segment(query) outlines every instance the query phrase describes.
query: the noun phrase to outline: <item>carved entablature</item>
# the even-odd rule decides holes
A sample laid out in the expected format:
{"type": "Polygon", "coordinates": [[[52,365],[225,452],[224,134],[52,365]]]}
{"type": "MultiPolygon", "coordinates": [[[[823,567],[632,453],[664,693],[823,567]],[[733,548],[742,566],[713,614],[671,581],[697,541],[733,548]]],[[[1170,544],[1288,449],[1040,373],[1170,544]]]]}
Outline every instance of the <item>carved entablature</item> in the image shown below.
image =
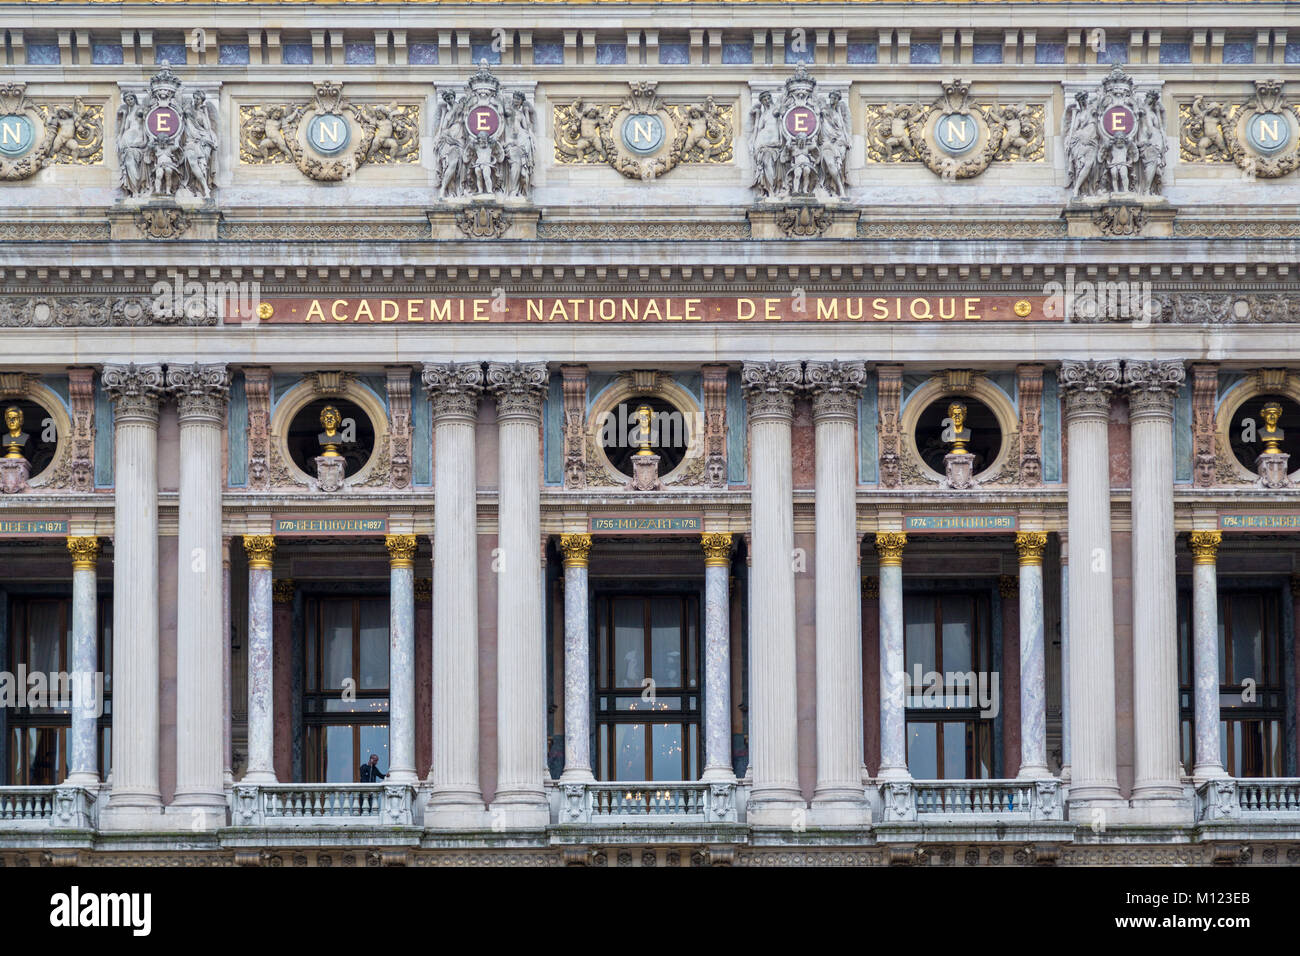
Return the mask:
{"type": "Polygon", "coordinates": [[[1285,95],[1283,81],[1277,79],[1255,80],[1253,96],[1243,102],[1225,103],[1202,94],[1187,102],[1178,104],[1180,160],[1189,163],[1234,163],[1252,177],[1273,178],[1285,175],[1300,167],[1300,109],[1289,103],[1285,95]]]}
{"type": "Polygon", "coordinates": [[[956,79],[941,84],[941,94],[931,102],[870,103],[865,107],[866,157],[868,163],[922,163],[936,174],[948,180],[976,177],[995,162],[1043,162],[1045,158],[1045,105],[1023,102],[1012,104],[972,102],[968,83],[956,79]]]}
{"type": "Polygon", "coordinates": [[[240,163],[253,165],[293,163],[305,176],[318,181],[331,182],[344,180],[365,164],[411,164],[419,162],[420,105],[412,103],[354,103],[344,97],[342,84],[328,81],[314,83],[314,99],[304,103],[272,103],[240,106],[240,163]]]}
{"type": "Polygon", "coordinates": [[[582,99],[554,106],[555,160],[558,164],[608,164],[628,178],[647,181],[661,176],[680,164],[722,164],[733,160],[733,104],[718,105],[711,95],[702,102],[669,103],[657,94],[655,82],[633,82],[629,94],[617,103],[588,102],[582,99]]]}
{"type": "Polygon", "coordinates": [[[81,96],[70,101],[35,101],[26,94],[27,83],[0,84],[0,181],[26,180],[48,165],[95,165],[103,163],[103,104],[86,104],[81,96]]]}

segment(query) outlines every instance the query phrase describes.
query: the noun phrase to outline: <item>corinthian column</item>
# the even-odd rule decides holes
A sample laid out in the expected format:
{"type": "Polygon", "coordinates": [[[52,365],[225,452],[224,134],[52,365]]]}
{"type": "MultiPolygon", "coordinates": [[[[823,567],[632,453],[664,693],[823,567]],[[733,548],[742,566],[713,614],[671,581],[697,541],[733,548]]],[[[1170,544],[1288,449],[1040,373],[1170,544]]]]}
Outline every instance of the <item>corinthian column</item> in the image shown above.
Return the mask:
{"type": "Polygon", "coordinates": [[[735,782],[735,775],[731,760],[730,726],[731,697],[729,572],[732,546],[732,535],[728,533],[706,533],[701,536],[701,545],[705,554],[705,619],[704,652],[705,705],[704,724],[705,766],[702,779],[735,782]]]}
{"type": "Polygon", "coordinates": [[[274,739],[273,628],[273,561],[275,541],[272,535],[245,535],[243,541],[248,561],[248,607],[247,690],[248,696],[247,741],[248,756],[243,783],[275,783],[274,739]]]}
{"type": "Polygon", "coordinates": [[[789,824],[791,809],[804,806],[798,775],[795,586],[793,565],[792,428],[794,394],[803,384],[801,363],[772,361],[765,364],[745,364],[741,373],[748,404],[750,428],[752,565],[750,666],[751,706],[750,745],[753,787],[749,802],[751,820],[789,824]]]}
{"type": "Polygon", "coordinates": [[[489,364],[487,372],[488,387],[496,397],[499,433],[499,481],[498,532],[502,577],[498,590],[498,779],[493,811],[503,811],[505,825],[527,827],[546,826],[550,815],[542,784],[546,741],[544,632],[541,565],[538,548],[540,539],[540,404],[549,377],[545,363],[489,364]]]}
{"type": "Polygon", "coordinates": [[[73,694],[68,754],[68,785],[92,786],[100,782],[97,755],[97,718],[102,711],[103,699],[102,676],[98,681],[97,642],[97,596],[96,573],[100,545],[98,537],[68,537],[67,546],[72,555],[73,579],[71,670],[73,694]]]}
{"type": "Polygon", "coordinates": [[[1191,531],[1190,544],[1194,555],[1193,580],[1194,731],[1195,736],[1193,777],[1198,780],[1228,776],[1221,762],[1220,741],[1220,687],[1218,652],[1217,551],[1222,539],[1221,532],[1213,530],[1191,531]]]}
{"type": "Polygon", "coordinates": [[[591,700],[588,603],[588,562],[593,537],[589,534],[562,534],[560,543],[564,572],[564,719],[565,762],[561,783],[593,782],[590,749],[591,700]]]}
{"type": "Polygon", "coordinates": [[[426,365],[421,376],[432,403],[435,444],[435,527],[433,540],[432,601],[432,749],[430,805],[436,812],[429,815],[430,826],[458,822],[441,810],[480,815],[484,809],[479,770],[479,738],[476,477],[475,433],[479,397],[483,388],[483,370],[481,364],[426,365]]]}
{"type": "Polygon", "coordinates": [[[208,825],[224,825],[222,644],[224,611],[221,520],[222,468],[222,429],[225,423],[230,376],[225,365],[193,365],[167,368],[167,385],[177,402],[180,431],[180,474],[177,593],[177,716],[175,805],[209,808],[212,812],[208,825]]]}
{"type": "Polygon", "coordinates": [[[1125,385],[1129,392],[1132,459],[1132,580],[1134,652],[1134,723],[1135,737],[1133,802],[1168,804],[1181,798],[1179,746],[1175,548],[1173,502],[1173,402],[1186,373],[1180,360],[1125,362],[1125,385]]]}
{"type": "Polygon", "coordinates": [[[881,780],[911,779],[907,763],[905,721],[906,675],[903,616],[902,581],[902,556],[907,540],[905,532],[877,532],[875,543],[879,559],[878,601],[879,605],[880,728],[881,740],[880,767],[876,777],[881,780]]]}
{"type": "Polygon", "coordinates": [[[417,779],[415,769],[415,700],[414,573],[414,560],[417,547],[416,535],[411,534],[386,535],[385,543],[390,555],[390,683],[389,728],[390,768],[387,780],[395,784],[414,784],[417,779]]]}
{"type": "Polygon", "coordinates": [[[1075,805],[1123,806],[1117,782],[1114,663],[1114,649],[1108,428],[1111,394],[1120,384],[1119,361],[1064,361],[1060,372],[1068,439],[1068,531],[1070,678],[1072,784],[1068,798],[1075,805]]]}
{"type": "Polygon", "coordinates": [[[157,448],[158,402],[163,390],[163,373],[161,365],[131,366],[108,365],[103,369],[103,385],[114,401],[114,485],[113,662],[114,700],[110,802],[100,823],[107,828],[129,828],[142,817],[160,813],[159,760],[157,448]]]}
{"type": "Polygon", "coordinates": [[[856,527],[857,455],[856,436],[858,400],[867,373],[863,362],[809,362],[805,369],[805,385],[812,392],[816,463],[815,511],[816,695],[817,781],[812,805],[823,821],[845,824],[864,822],[868,809],[862,781],[863,751],[861,625],[859,549],[856,527]]]}
{"type": "Polygon", "coordinates": [[[1047,541],[1046,531],[1018,532],[1015,539],[1019,557],[1020,731],[1021,754],[1018,778],[1040,778],[1049,776],[1046,752],[1046,707],[1044,594],[1043,579],[1043,554],[1047,541]]]}

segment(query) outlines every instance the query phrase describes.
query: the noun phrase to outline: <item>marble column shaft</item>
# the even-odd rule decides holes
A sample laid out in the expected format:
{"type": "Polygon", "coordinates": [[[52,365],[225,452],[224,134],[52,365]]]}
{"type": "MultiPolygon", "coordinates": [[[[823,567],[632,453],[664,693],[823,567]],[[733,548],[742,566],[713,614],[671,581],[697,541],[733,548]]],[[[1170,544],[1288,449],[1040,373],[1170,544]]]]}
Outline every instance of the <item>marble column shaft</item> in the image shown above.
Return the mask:
{"type": "Polygon", "coordinates": [[[580,783],[594,781],[590,748],[592,702],[591,697],[588,592],[589,556],[593,541],[590,534],[562,534],[560,544],[564,573],[564,735],[565,761],[561,783],[580,783]]]}
{"type": "Polygon", "coordinates": [[[548,377],[545,364],[489,364],[486,380],[497,401],[499,443],[498,542],[502,576],[498,588],[498,778],[494,806],[506,809],[520,825],[544,825],[549,816],[542,777],[546,748],[544,626],[542,602],[542,573],[538,547],[540,540],[540,441],[541,403],[548,377]]]}
{"type": "Polygon", "coordinates": [[[72,708],[68,747],[68,784],[92,786],[100,782],[97,750],[97,720],[103,704],[103,679],[98,673],[97,559],[99,552],[98,537],[69,537],[66,544],[72,554],[73,578],[71,669],[72,708]]]}
{"type": "Polygon", "coordinates": [[[1217,579],[1217,551],[1223,537],[1220,531],[1204,530],[1191,532],[1191,547],[1194,555],[1193,574],[1193,643],[1194,689],[1194,778],[1198,780],[1227,776],[1221,761],[1220,734],[1220,699],[1217,579]]]}
{"type": "Polygon", "coordinates": [[[705,764],[702,780],[735,781],[731,758],[731,693],[729,572],[732,536],[726,533],[704,533],[701,539],[705,557],[704,710],[704,729],[705,764]]]}
{"type": "Polygon", "coordinates": [[[741,373],[749,404],[751,481],[751,534],[753,547],[750,634],[750,747],[753,785],[749,806],[779,811],[804,805],[798,770],[795,579],[793,566],[792,427],[794,393],[802,386],[802,368],[799,362],[770,362],[763,365],[746,364],[741,373]]]}
{"type": "Polygon", "coordinates": [[[1108,430],[1111,394],[1120,384],[1120,364],[1117,360],[1063,363],[1060,376],[1068,438],[1068,535],[1070,667],[1072,774],[1070,801],[1083,804],[1121,804],[1117,775],[1114,654],[1113,587],[1108,430]]]}
{"type": "Polygon", "coordinates": [[[103,385],[114,401],[113,696],[113,717],[110,810],[154,812],[162,806],[159,782],[159,683],[157,457],[158,402],[163,390],[163,373],[161,365],[109,365],[103,369],[103,385]]]}
{"type": "Polygon", "coordinates": [[[479,757],[479,712],[476,433],[478,403],[485,381],[480,363],[426,365],[422,378],[432,401],[435,436],[435,525],[433,539],[432,598],[432,720],[431,805],[441,808],[458,807],[475,813],[483,810],[479,757]]]}
{"type": "Polygon", "coordinates": [[[243,541],[249,564],[248,600],[247,681],[248,704],[247,727],[247,763],[243,781],[249,783],[276,783],[274,755],[273,606],[273,557],[275,542],[271,535],[245,535],[243,541]]]}
{"type": "Polygon", "coordinates": [[[415,769],[415,645],[414,622],[414,561],[418,542],[414,534],[386,535],[385,543],[390,555],[389,744],[389,768],[387,782],[395,784],[414,784],[417,780],[415,769]]]}
{"type": "Polygon", "coordinates": [[[906,748],[906,683],[902,583],[902,553],[907,540],[904,532],[877,532],[876,546],[879,557],[878,583],[880,668],[880,717],[881,753],[878,780],[910,779],[906,748]]]}
{"type": "Polygon", "coordinates": [[[1186,374],[1180,360],[1125,362],[1125,384],[1129,393],[1132,460],[1132,543],[1134,743],[1134,773],[1133,800],[1177,800],[1183,795],[1180,781],[1176,585],[1173,492],[1173,407],[1175,395],[1186,374]]]}
{"type": "Polygon", "coordinates": [[[180,465],[176,646],[176,805],[225,809],[222,653],[224,609],[222,550],[222,432],[225,424],[229,377],[226,365],[169,366],[166,377],[168,388],[176,397],[179,421],[180,465]]]}
{"type": "Polygon", "coordinates": [[[807,362],[804,381],[813,398],[813,418],[815,429],[815,506],[816,709],[817,772],[813,804],[865,810],[866,796],[862,785],[863,725],[859,544],[856,522],[858,400],[867,371],[863,362],[807,362]]]}
{"type": "Polygon", "coordinates": [[[1062,540],[1061,553],[1060,580],[1061,584],[1060,599],[1061,673],[1061,779],[1068,780],[1072,777],[1071,760],[1070,632],[1069,569],[1067,557],[1067,543],[1062,540]]]}
{"type": "Polygon", "coordinates": [[[1021,746],[1019,778],[1043,778],[1049,776],[1046,752],[1046,696],[1043,555],[1047,539],[1046,531],[1019,532],[1016,536],[1019,561],[1020,742],[1021,746]]]}

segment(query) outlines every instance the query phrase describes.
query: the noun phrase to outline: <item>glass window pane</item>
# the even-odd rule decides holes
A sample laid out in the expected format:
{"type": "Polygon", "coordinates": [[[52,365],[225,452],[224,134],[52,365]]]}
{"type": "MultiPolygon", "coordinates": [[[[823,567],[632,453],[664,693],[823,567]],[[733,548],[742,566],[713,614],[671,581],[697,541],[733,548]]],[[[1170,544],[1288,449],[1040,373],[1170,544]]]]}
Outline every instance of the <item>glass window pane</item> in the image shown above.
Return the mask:
{"type": "Polygon", "coordinates": [[[651,640],[651,676],[659,686],[672,687],[683,687],[682,658],[682,601],[678,598],[650,600],[651,640]]]}
{"type": "Polygon", "coordinates": [[[319,674],[317,664],[317,653],[318,637],[316,627],[316,608],[313,604],[306,613],[307,622],[306,646],[305,651],[306,687],[307,691],[316,691],[322,689],[318,686],[319,680],[319,674]]]}
{"type": "Polygon", "coordinates": [[[645,775],[645,724],[620,724],[615,726],[613,765],[612,780],[642,780],[645,775]]]}
{"type": "Polygon", "coordinates": [[[352,668],[353,633],[352,622],[352,601],[322,601],[320,605],[323,690],[339,690],[343,685],[344,680],[353,677],[352,668]]]}
{"type": "Polygon", "coordinates": [[[911,775],[917,779],[934,779],[938,778],[937,761],[937,724],[933,722],[907,722],[908,740],[908,765],[911,775]]]}
{"type": "Polygon", "coordinates": [[[1192,658],[1190,621],[1191,617],[1189,595],[1181,591],[1178,598],[1178,659],[1179,683],[1183,685],[1192,685],[1192,658]]]}
{"type": "Polygon", "coordinates": [[[686,670],[686,687],[695,689],[698,685],[697,662],[698,657],[697,644],[697,618],[694,612],[695,608],[695,602],[687,602],[689,616],[685,625],[686,629],[687,643],[685,664],[686,670]]]}
{"type": "Polygon", "coordinates": [[[1250,678],[1260,683],[1264,678],[1263,669],[1263,642],[1261,604],[1259,597],[1254,595],[1235,595],[1231,601],[1232,615],[1231,619],[1233,664],[1233,682],[1239,684],[1250,678]]]}
{"type": "Polygon", "coordinates": [[[681,780],[683,775],[683,727],[679,724],[654,724],[652,728],[652,780],[681,780]]]}
{"type": "Polygon", "coordinates": [[[360,688],[365,689],[383,689],[389,686],[389,603],[383,599],[365,599],[360,601],[360,688]]]}
{"type": "Polygon", "coordinates": [[[29,674],[39,672],[47,675],[61,669],[61,648],[63,636],[60,632],[62,602],[46,601],[35,601],[28,604],[28,625],[27,670],[29,674]]]}
{"type": "Polygon", "coordinates": [[[943,642],[942,653],[943,668],[945,672],[968,672],[974,670],[975,664],[973,652],[973,601],[966,597],[944,599],[942,607],[943,616],[942,635],[943,642]]]}
{"type": "Polygon", "coordinates": [[[702,772],[699,759],[698,736],[699,726],[691,723],[688,727],[688,744],[687,765],[690,769],[688,775],[692,779],[698,779],[702,772]]]}
{"type": "MultiPolygon", "coordinates": [[[[904,595],[904,630],[906,671],[910,680],[918,665],[923,674],[935,670],[935,651],[934,628],[935,614],[933,597],[920,595],[904,595]]],[[[914,694],[920,689],[913,689],[914,694]]]]}
{"type": "Polygon", "coordinates": [[[32,727],[27,729],[26,740],[26,752],[27,784],[35,786],[48,786],[58,784],[63,776],[63,757],[61,752],[62,732],[60,728],[50,727],[32,727]]]}
{"type": "Polygon", "coordinates": [[[338,783],[349,783],[358,781],[359,761],[354,758],[353,735],[351,726],[329,726],[324,728],[325,742],[324,755],[323,782],[338,783]]]}
{"type": "Polygon", "coordinates": [[[113,644],[112,609],[110,601],[104,601],[101,607],[100,618],[102,634],[101,638],[100,667],[104,674],[104,688],[105,696],[110,696],[112,691],[112,654],[113,644]]]}
{"type": "Polygon", "coordinates": [[[963,779],[967,777],[966,755],[967,751],[967,724],[963,722],[945,722],[943,728],[943,779],[963,779]]]}
{"type": "Polygon", "coordinates": [[[639,600],[619,600],[614,603],[614,682],[616,687],[639,687],[645,674],[643,603],[639,600]]]}
{"type": "Polygon", "coordinates": [[[378,765],[380,772],[387,774],[390,768],[389,763],[388,726],[375,725],[360,726],[360,752],[357,757],[357,763],[358,779],[360,763],[368,761],[371,754],[375,754],[379,756],[378,765]]]}

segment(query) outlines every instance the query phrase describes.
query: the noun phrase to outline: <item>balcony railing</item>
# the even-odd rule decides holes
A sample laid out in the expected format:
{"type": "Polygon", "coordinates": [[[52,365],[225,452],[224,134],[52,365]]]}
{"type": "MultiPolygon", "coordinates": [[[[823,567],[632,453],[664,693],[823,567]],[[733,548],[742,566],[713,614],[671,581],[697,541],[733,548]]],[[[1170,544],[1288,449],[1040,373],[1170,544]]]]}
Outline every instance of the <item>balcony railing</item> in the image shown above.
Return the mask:
{"type": "Polygon", "coordinates": [[[379,784],[237,784],[233,787],[231,812],[233,826],[278,826],[301,827],[375,826],[413,825],[415,790],[414,786],[379,784]]]}
{"type": "Polygon", "coordinates": [[[0,829],[46,829],[91,828],[95,827],[95,794],[83,787],[71,786],[0,786],[0,829]]]}
{"type": "Polygon", "coordinates": [[[559,822],[565,824],[615,825],[738,822],[736,784],[728,782],[601,782],[597,783],[562,784],[559,822]]]}
{"type": "Polygon", "coordinates": [[[1259,820],[1266,817],[1275,817],[1280,820],[1300,822],[1300,778],[1223,778],[1206,781],[1196,788],[1197,822],[1223,820],[1259,820]]]}
{"type": "Polygon", "coordinates": [[[1061,821],[1065,817],[1059,781],[1053,778],[1038,780],[926,780],[885,782],[881,786],[885,822],[984,822],[1007,821],[1061,821]]]}

